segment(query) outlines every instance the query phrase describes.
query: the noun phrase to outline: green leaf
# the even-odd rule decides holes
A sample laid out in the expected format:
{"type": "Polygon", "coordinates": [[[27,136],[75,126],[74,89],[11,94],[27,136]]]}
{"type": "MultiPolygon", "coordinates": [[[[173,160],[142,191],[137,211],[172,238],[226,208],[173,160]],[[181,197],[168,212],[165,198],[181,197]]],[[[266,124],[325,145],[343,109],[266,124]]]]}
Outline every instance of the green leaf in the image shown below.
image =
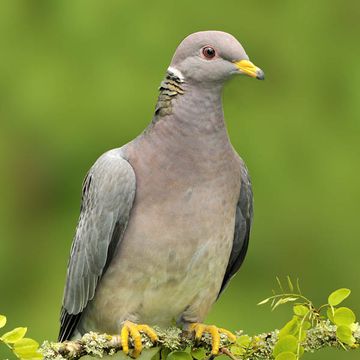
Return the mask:
{"type": "Polygon", "coordinates": [[[352,332],[350,327],[346,325],[341,325],[337,327],[336,334],[337,338],[342,342],[348,345],[354,345],[355,341],[354,337],[352,336],[352,332]]]}
{"type": "Polygon", "coordinates": [[[157,352],[151,357],[151,360],[160,360],[161,358],[160,354],[161,352],[161,348],[159,347],[157,352]]]}
{"type": "Polygon", "coordinates": [[[233,355],[238,356],[243,355],[246,351],[245,349],[240,346],[236,345],[232,345],[230,348],[230,351],[233,355]]]}
{"type": "Polygon", "coordinates": [[[299,327],[299,320],[297,316],[293,316],[293,318],[287,323],[285,325],[280,331],[278,337],[279,335],[279,339],[280,339],[288,335],[295,335],[298,333],[299,327]]]}
{"type": "Polygon", "coordinates": [[[298,342],[298,341],[296,337],[292,335],[287,335],[279,340],[275,345],[273,352],[274,357],[277,357],[280,353],[287,352],[292,352],[295,354],[297,350],[298,342]]]}
{"type": "Polygon", "coordinates": [[[300,294],[301,294],[301,291],[299,282],[299,278],[297,278],[296,283],[297,292],[300,294]]]}
{"type": "Polygon", "coordinates": [[[27,329],[26,327],[19,327],[14,329],[9,332],[5,333],[1,338],[2,341],[6,343],[12,344],[18,341],[23,338],[26,333],[27,329]]]}
{"type": "Polygon", "coordinates": [[[288,285],[290,292],[293,292],[294,288],[294,287],[291,280],[290,276],[288,274],[287,279],[288,285]]]}
{"type": "Polygon", "coordinates": [[[22,338],[14,344],[14,351],[18,357],[25,359],[33,358],[36,357],[40,357],[41,359],[42,355],[36,351],[39,347],[39,345],[35,340],[28,338],[22,338]]]}
{"type": "Polygon", "coordinates": [[[231,353],[232,353],[236,356],[243,355],[246,351],[246,349],[249,345],[251,341],[251,338],[247,335],[242,335],[236,338],[236,345],[232,345],[230,348],[231,353]]]}
{"type": "Polygon", "coordinates": [[[41,353],[35,352],[32,356],[28,357],[24,358],[26,357],[24,357],[20,359],[33,360],[43,360],[44,358],[44,357],[41,353]]]}
{"type": "Polygon", "coordinates": [[[276,276],[276,279],[279,287],[282,292],[284,293],[284,289],[283,288],[280,280],[278,276],[276,276]]]}
{"type": "Polygon", "coordinates": [[[336,306],[346,299],[350,294],[351,292],[351,290],[346,288],[341,288],[331,293],[328,298],[328,303],[332,306],[336,306]]]}
{"type": "Polygon", "coordinates": [[[277,356],[276,356],[275,360],[297,360],[297,356],[292,352],[283,352],[281,353],[277,356]]]}
{"type": "Polygon", "coordinates": [[[166,359],[169,360],[192,360],[192,358],[190,354],[184,351],[174,351],[170,353],[169,353],[166,359]]]}
{"type": "Polygon", "coordinates": [[[327,310],[327,316],[329,320],[333,323],[335,323],[334,318],[335,309],[332,307],[328,307],[327,310]]]}
{"type": "MultiPolygon", "coordinates": [[[[143,351],[141,353],[141,359],[144,360],[152,360],[152,359],[159,351],[159,347],[157,346],[149,349],[143,349],[143,351]]],[[[125,360],[129,359],[127,355],[123,354],[118,354],[118,356],[115,356],[114,359],[115,360],[115,358],[118,360],[125,360]]],[[[84,360],[90,357],[86,356],[85,355],[84,360]]],[[[35,359],[33,360],[37,360],[39,359],[35,359]]],[[[31,359],[26,359],[29,360],[31,359]]]]}
{"type": "Polygon", "coordinates": [[[284,297],[286,298],[281,298],[273,305],[272,310],[275,310],[278,306],[289,302],[293,302],[297,300],[299,298],[291,297],[284,297]]]}
{"type": "Polygon", "coordinates": [[[251,340],[249,336],[247,335],[243,335],[239,336],[236,340],[236,343],[241,346],[246,347],[250,344],[251,340]]]}
{"type": "Polygon", "coordinates": [[[336,308],[334,315],[334,321],[336,325],[349,325],[355,322],[356,320],[356,318],[354,312],[350,309],[345,307],[341,307],[337,309],[336,308]]]}
{"type": "Polygon", "coordinates": [[[270,302],[270,298],[266,298],[268,299],[265,299],[258,303],[257,305],[261,305],[266,304],[269,300],[270,302]]]}
{"type": "Polygon", "coordinates": [[[206,357],[206,353],[204,348],[199,348],[195,349],[192,349],[191,352],[191,356],[197,360],[201,360],[205,358],[206,357]]]}
{"type": "Polygon", "coordinates": [[[301,317],[305,316],[309,312],[309,308],[303,305],[295,305],[293,308],[293,310],[295,314],[296,315],[301,317]]]}
{"type": "Polygon", "coordinates": [[[0,315],[0,328],[4,327],[6,324],[7,320],[6,316],[2,315],[0,315]]]}
{"type": "Polygon", "coordinates": [[[160,358],[163,360],[165,360],[169,354],[170,354],[171,350],[165,347],[162,347],[160,351],[160,358]]]}

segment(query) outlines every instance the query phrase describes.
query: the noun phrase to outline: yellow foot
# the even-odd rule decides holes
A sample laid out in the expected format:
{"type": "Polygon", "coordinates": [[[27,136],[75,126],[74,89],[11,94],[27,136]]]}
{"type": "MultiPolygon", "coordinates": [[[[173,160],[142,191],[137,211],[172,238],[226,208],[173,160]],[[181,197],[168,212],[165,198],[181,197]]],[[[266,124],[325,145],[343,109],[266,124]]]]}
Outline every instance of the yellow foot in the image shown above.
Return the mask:
{"type": "Polygon", "coordinates": [[[121,341],[122,349],[125,354],[129,354],[129,336],[133,340],[134,348],[131,355],[132,357],[137,358],[140,354],[142,350],[143,346],[142,345],[142,341],[140,332],[144,333],[149,337],[152,342],[156,342],[158,339],[156,332],[152,328],[147,325],[142,325],[133,323],[129,321],[125,321],[122,328],[120,336],[121,341]]]}
{"type": "Polygon", "coordinates": [[[236,341],[236,336],[229,331],[225,329],[216,327],[217,326],[211,325],[207,325],[199,323],[194,323],[189,326],[189,330],[195,332],[195,339],[199,341],[204,333],[208,333],[211,335],[212,349],[211,354],[216,356],[219,352],[220,344],[220,334],[225,334],[231,343],[236,341]]]}

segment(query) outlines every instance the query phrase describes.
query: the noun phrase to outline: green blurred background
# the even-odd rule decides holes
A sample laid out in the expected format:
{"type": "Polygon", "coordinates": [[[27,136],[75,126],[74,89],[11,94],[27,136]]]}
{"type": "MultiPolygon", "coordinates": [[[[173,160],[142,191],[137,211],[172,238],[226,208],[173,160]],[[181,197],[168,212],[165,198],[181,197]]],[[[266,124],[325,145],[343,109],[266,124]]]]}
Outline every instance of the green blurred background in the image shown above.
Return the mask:
{"type": "MultiPolygon", "coordinates": [[[[252,176],[255,196],[255,218],[248,257],[240,273],[212,310],[207,320],[235,330],[241,328],[252,334],[281,326],[290,316],[290,308],[281,308],[272,314],[267,307],[257,307],[256,303],[271,293],[276,275],[299,277],[306,294],[320,304],[326,301],[327,294],[338,287],[349,287],[354,291],[347,304],[360,314],[359,252],[360,172],[359,168],[360,90],[359,2],[334,0],[258,1],[130,1],[54,0],[32,1],[2,0],[0,4],[0,259],[0,312],[8,316],[9,326],[29,326],[29,335],[39,340],[56,338],[67,260],[78,216],[82,178],[93,162],[104,151],[124,144],[141,132],[151,119],[157,95],[157,89],[178,43],[188,34],[198,30],[215,29],[230,32],[242,42],[252,60],[266,72],[266,82],[259,82],[245,77],[233,79],[224,90],[224,106],[229,132],[234,146],[246,161],[252,176]]],[[[359,359],[359,353],[340,353],[334,350],[307,355],[308,359],[359,359]]]]}

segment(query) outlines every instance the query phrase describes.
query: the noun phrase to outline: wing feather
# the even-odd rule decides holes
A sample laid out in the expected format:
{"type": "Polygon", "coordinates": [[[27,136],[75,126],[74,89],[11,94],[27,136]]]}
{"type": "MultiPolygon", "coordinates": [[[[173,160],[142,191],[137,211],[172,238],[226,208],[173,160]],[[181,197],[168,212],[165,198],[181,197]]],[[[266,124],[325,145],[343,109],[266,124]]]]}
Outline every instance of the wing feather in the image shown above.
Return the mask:
{"type": "Polygon", "coordinates": [[[121,241],[127,225],[135,195],[136,183],[135,174],[131,166],[123,156],[120,148],[108,152],[101,156],[91,168],[84,181],[80,216],[76,232],[71,249],[67,272],[67,276],[60,320],[61,324],[59,336],[59,341],[70,339],[80,319],[82,313],[89,301],[93,299],[98,281],[106,270],[118,245],[121,241]]]}
{"type": "Polygon", "coordinates": [[[236,213],[234,234],[233,245],[228,264],[223,281],[219,294],[220,295],[225,288],[232,277],[236,274],[244,260],[248,247],[251,226],[253,214],[253,196],[251,182],[247,169],[243,161],[240,158],[241,180],[241,185],[239,199],[237,204],[236,213]]]}

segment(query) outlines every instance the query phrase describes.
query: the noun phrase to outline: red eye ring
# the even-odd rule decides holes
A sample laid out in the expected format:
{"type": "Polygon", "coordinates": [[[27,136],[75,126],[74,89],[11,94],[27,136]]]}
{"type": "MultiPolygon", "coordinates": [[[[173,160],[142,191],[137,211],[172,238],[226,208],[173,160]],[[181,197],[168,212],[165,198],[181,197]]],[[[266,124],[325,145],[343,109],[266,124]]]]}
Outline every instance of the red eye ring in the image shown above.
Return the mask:
{"type": "Polygon", "coordinates": [[[206,46],[202,48],[202,54],[205,58],[210,60],[214,58],[216,56],[216,52],[214,48],[210,46],[206,46]]]}

